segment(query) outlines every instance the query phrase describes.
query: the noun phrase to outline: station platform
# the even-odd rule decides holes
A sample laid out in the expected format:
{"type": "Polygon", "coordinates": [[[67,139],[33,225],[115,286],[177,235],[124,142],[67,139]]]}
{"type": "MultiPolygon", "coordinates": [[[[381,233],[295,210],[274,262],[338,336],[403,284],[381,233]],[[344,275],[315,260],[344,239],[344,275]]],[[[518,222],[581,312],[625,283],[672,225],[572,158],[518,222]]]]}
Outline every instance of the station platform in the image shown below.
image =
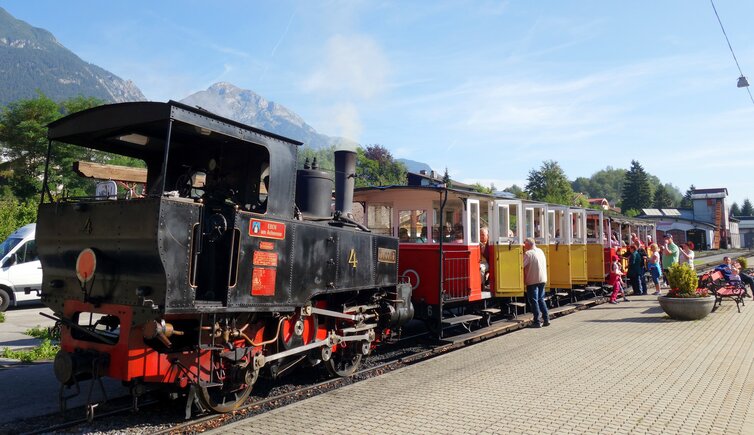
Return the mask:
{"type": "Polygon", "coordinates": [[[539,329],[527,328],[281,408],[221,428],[211,433],[250,434],[302,433],[313,434],[446,434],[450,433],[513,434],[549,433],[554,434],[754,434],[754,303],[748,298],[739,315],[733,302],[724,300],[722,307],[701,321],[683,322],[667,319],[654,296],[632,296],[630,303],[604,304],[553,320],[551,326],[539,329]]]}

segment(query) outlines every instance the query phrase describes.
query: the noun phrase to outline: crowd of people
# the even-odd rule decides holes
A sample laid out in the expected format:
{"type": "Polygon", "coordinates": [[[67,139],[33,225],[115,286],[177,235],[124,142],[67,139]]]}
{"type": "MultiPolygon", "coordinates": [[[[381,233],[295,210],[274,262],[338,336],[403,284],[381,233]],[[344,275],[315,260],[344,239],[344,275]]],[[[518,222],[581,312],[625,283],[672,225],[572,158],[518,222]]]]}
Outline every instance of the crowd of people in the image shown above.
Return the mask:
{"type": "MultiPolygon", "coordinates": [[[[635,234],[631,234],[630,241],[624,254],[623,258],[617,255],[613,256],[607,282],[613,286],[613,291],[609,303],[617,303],[618,296],[623,295],[624,302],[628,300],[625,296],[625,285],[630,285],[635,295],[648,295],[648,283],[646,277],[647,272],[651,278],[654,290],[653,295],[660,295],[663,285],[668,287],[669,283],[667,278],[670,267],[675,264],[685,264],[694,271],[695,267],[694,261],[695,255],[693,242],[681,243],[679,247],[673,240],[672,234],[666,233],[663,237],[663,241],[659,244],[652,242],[651,235],[646,243],[642,242],[635,234]],[[625,258],[627,266],[625,271],[621,262],[625,258]],[[622,282],[627,277],[627,283],[622,282]]],[[[726,256],[721,264],[715,268],[722,272],[724,277],[728,281],[740,281],[749,287],[750,291],[754,291],[754,277],[743,272],[741,264],[726,256]]],[[[618,237],[617,233],[613,232],[611,239],[611,247],[625,247],[618,237]]]]}

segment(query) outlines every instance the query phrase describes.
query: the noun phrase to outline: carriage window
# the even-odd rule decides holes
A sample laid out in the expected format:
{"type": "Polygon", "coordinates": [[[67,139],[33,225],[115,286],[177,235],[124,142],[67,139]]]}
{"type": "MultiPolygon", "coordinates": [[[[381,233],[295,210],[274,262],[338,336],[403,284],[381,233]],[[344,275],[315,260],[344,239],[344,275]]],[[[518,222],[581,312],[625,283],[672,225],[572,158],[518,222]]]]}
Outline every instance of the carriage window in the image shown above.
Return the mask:
{"type": "Polygon", "coordinates": [[[462,215],[463,205],[460,200],[448,200],[445,209],[444,207],[443,226],[442,232],[438,223],[440,222],[439,201],[434,201],[433,218],[433,234],[432,238],[433,242],[438,242],[441,236],[444,243],[452,242],[459,243],[463,243],[463,232],[462,215]]]}
{"type": "Polygon", "coordinates": [[[548,210],[548,232],[549,236],[551,239],[555,237],[556,231],[556,214],[554,210],[548,210]]]}
{"type": "Polygon", "coordinates": [[[535,225],[538,225],[538,222],[535,222],[534,215],[534,209],[527,208],[525,217],[526,227],[526,233],[525,237],[529,238],[529,237],[533,238],[534,237],[540,237],[535,235],[535,225]]]}
{"type": "Polygon", "coordinates": [[[583,234],[584,222],[584,214],[581,212],[571,212],[572,220],[572,235],[573,239],[582,243],[584,242],[583,238],[586,236],[583,234]]]}
{"type": "Polygon", "coordinates": [[[479,203],[475,202],[469,201],[470,225],[470,231],[469,233],[470,237],[468,243],[471,244],[479,244],[479,222],[480,218],[479,207],[479,203]]]}
{"type": "Polygon", "coordinates": [[[369,204],[367,210],[367,226],[373,233],[383,235],[392,235],[392,207],[387,205],[375,204],[369,204]]]}
{"type": "Polygon", "coordinates": [[[405,243],[425,243],[428,241],[427,228],[427,214],[426,210],[399,210],[399,227],[398,234],[400,242],[405,243]]]}
{"type": "Polygon", "coordinates": [[[509,216],[507,228],[507,232],[506,237],[516,237],[518,233],[518,225],[519,205],[515,204],[509,204],[509,216]]]}

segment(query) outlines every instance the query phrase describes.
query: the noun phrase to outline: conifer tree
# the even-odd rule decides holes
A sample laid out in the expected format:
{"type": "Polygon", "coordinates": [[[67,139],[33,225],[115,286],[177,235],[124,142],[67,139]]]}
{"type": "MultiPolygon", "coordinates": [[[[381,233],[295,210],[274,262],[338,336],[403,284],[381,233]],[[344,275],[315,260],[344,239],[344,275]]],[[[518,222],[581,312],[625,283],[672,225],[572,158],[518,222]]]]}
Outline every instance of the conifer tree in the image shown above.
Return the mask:
{"type": "Polygon", "coordinates": [[[739,216],[741,215],[741,211],[740,208],[736,202],[733,202],[730,209],[730,216],[739,216]]]}
{"type": "Polygon", "coordinates": [[[695,190],[695,186],[692,184],[686,192],[680,204],[680,208],[693,208],[693,199],[692,201],[691,196],[695,190]]]}
{"type": "Polygon", "coordinates": [[[752,204],[748,198],[746,198],[743,203],[740,216],[754,216],[754,209],[752,206],[752,204]]]}
{"type": "Polygon", "coordinates": [[[673,201],[664,185],[660,184],[656,189],[654,194],[653,207],[660,209],[665,208],[669,208],[673,206],[673,201]]]}
{"type": "Polygon", "coordinates": [[[621,207],[623,214],[631,210],[637,213],[641,211],[641,209],[649,207],[652,203],[652,194],[647,173],[638,161],[632,160],[630,169],[626,174],[624,181],[621,198],[622,203],[621,207]]]}

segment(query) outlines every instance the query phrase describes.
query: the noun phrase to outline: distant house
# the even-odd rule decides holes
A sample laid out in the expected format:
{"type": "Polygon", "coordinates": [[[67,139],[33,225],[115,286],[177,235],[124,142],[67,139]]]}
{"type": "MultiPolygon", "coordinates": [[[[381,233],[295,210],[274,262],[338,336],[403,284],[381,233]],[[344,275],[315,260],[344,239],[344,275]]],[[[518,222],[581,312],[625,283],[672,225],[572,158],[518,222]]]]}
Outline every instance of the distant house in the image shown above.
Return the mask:
{"type": "Polygon", "coordinates": [[[740,237],[732,238],[734,228],[738,234],[739,228],[737,220],[729,218],[725,200],[728,195],[727,188],[713,188],[709,189],[695,189],[692,193],[693,209],[644,209],[639,217],[655,221],[656,225],[658,240],[666,233],[672,234],[674,239],[677,244],[689,241],[693,242],[697,250],[734,248],[740,246],[740,237]]]}
{"type": "Polygon", "coordinates": [[[609,210],[610,208],[609,201],[605,198],[589,198],[588,201],[590,205],[597,206],[601,207],[604,210],[609,210]]]}
{"type": "Polygon", "coordinates": [[[750,216],[738,216],[735,218],[739,221],[738,224],[738,231],[739,235],[740,247],[750,249],[754,248],[754,217],[750,216]]]}

